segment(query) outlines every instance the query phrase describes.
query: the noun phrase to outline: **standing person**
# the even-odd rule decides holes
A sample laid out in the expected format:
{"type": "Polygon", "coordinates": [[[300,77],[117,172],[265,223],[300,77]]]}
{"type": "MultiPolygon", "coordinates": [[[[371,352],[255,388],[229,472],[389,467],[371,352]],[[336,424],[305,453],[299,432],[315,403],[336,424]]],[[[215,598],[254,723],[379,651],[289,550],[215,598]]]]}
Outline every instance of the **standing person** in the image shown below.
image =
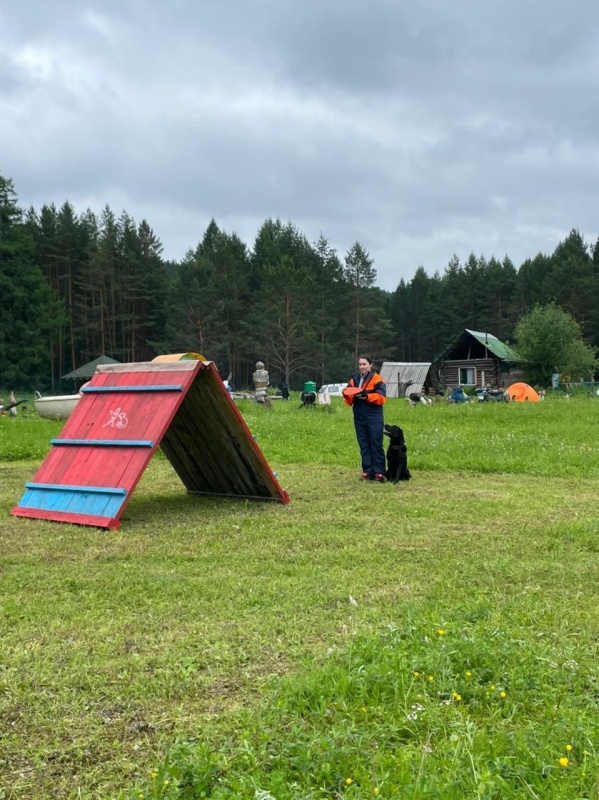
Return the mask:
{"type": "Polygon", "coordinates": [[[256,363],[256,368],[253,374],[253,380],[255,388],[255,402],[259,404],[264,404],[270,409],[273,409],[267,389],[269,385],[269,374],[261,360],[256,363]]]}
{"type": "Polygon", "coordinates": [[[372,359],[366,356],[360,356],[358,362],[358,372],[352,375],[347,386],[342,392],[345,403],[353,408],[354,422],[357,440],[361,451],[362,467],[361,479],[385,482],[385,458],[383,446],[384,425],[382,405],[386,402],[386,384],[380,375],[374,371],[372,359]]]}

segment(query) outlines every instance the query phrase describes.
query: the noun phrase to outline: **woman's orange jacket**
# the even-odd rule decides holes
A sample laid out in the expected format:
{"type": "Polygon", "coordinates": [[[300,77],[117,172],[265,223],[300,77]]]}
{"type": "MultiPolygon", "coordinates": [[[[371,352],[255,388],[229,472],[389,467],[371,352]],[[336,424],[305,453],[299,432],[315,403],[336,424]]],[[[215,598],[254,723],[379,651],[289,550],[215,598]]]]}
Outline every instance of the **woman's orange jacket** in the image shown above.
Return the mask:
{"type": "MultiPolygon", "coordinates": [[[[386,385],[382,377],[377,372],[371,372],[366,375],[366,378],[360,390],[367,393],[366,401],[362,400],[357,400],[357,404],[367,403],[382,406],[386,400],[386,385]]],[[[347,394],[345,388],[342,393],[344,402],[349,406],[353,406],[355,398],[354,391],[347,394]]],[[[359,382],[361,375],[352,375],[348,384],[348,389],[354,389],[358,387],[359,382]]]]}

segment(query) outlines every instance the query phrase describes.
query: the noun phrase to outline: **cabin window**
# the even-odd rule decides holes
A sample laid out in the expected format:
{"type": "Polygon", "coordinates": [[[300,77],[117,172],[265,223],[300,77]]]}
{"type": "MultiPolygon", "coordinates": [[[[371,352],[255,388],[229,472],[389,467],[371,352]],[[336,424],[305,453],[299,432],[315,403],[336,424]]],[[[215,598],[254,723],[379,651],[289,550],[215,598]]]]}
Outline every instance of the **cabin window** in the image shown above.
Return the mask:
{"type": "Polygon", "coordinates": [[[460,385],[466,385],[475,386],[475,369],[468,367],[459,367],[459,381],[460,385]]]}

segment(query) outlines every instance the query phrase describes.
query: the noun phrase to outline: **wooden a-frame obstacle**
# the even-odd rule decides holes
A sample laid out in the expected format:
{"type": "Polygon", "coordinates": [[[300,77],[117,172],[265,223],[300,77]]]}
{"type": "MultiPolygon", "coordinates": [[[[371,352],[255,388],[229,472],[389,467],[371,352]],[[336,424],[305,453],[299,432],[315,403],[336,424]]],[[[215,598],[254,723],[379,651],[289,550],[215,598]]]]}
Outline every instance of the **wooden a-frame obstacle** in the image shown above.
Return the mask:
{"type": "Polygon", "coordinates": [[[152,456],[160,446],[189,493],[288,502],[290,497],[280,486],[222,381],[213,363],[200,360],[159,361],[99,366],[91,381],[82,390],[82,397],[57,438],[52,441],[52,449],[31,482],[27,483],[24,495],[10,513],[16,516],[116,529],[123,511],[152,456]]]}

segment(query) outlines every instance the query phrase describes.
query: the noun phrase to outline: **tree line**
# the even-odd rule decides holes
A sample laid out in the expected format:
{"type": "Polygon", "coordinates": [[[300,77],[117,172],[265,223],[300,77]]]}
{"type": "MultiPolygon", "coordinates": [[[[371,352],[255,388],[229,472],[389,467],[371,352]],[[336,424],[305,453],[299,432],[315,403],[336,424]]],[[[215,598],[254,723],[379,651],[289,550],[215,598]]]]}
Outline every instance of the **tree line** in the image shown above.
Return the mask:
{"type": "Polygon", "coordinates": [[[550,255],[539,254],[516,267],[507,256],[501,261],[470,255],[463,265],[455,255],[442,273],[428,274],[421,265],[410,281],[401,280],[394,293],[377,288],[374,260],[358,240],[341,257],[323,235],[312,243],[290,222],[268,219],[261,225],[251,247],[211,221],[194,249],[190,249],[179,263],[163,259],[161,241],[145,220],[138,223],[124,211],[117,217],[107,205],[99,216],[88,210],[78,215],[70,204],[21,210],[12,181],[0,175],[0,387],[27,390],[69,390],[61,376],[104,353],[122,362],[149,360],[159,353],[196,351],[215,361],[223,377],[231,372],[234,387],[250,386],[256,360],[265,361],[274,384],[285,383],[298,389],[306,379],[324,383],[345,379],[360,353],[371,353],[376,360],[431,361],[465,328],[486,330],[506,342],[513,342],[519,320],[537,306],[555,303],[578,323],[584,340],[594,348],[599,346],[599,242],[590,248],[575,229],[550,255]]]}

